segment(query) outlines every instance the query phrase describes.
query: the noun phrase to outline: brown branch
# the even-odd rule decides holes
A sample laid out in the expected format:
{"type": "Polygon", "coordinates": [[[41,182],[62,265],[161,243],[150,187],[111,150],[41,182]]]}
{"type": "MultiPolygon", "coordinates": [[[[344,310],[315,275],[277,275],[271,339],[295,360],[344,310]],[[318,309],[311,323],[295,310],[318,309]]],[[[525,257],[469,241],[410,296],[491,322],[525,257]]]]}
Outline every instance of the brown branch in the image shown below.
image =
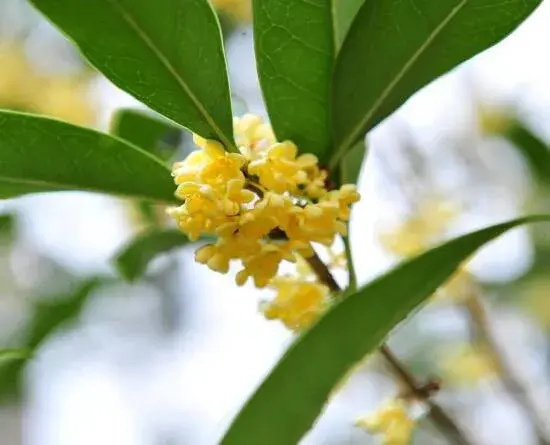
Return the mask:
{"type": "Polygon", "coordinates": [[[431,393],[434,391],[429,387],[432,385],[423,385],[411,374],[393,353],[385,343],[379,349],[381,354],[394,373],[405,383],[411,395],[425,403],[429,409],[429,418],[440,431],[444,435],[455,445],[470,445],[464,434],[445,410],[431,399],[431,393]]]}
{"type": "Polygon", "coordinates": [[[306,258],[306,260],[320,281],[329,287],[332,292],[340,292],[341,288],[335,279],[326,265],[322,261],[315,251],[312,256],[306,258]]]}
{"type": "MultiPolygon", "coordinates": [[[[431,398],[431,394],[433,391],[433,385],[421,385],[416,379],[405,367],[392,352],[386,344],[382,344],[379,349],[380,353],[391,367],[393,371],[407,386],[411,394],[425,403],[429,408],[428,416],[433,423],[449,440],[453,445],[469,445],[470,443],[456,424],[443,408],[434,402],[431,398]]],[[[315,252],[311,257],[307,258],[308,263],[315,273],[320,281],[327,285],[334,292],[340,292],[341,289],[328,268],[321,260],[315,252]]]]}
{"type": "Polygon", "coordinates": [[[510,395],[520,405],[531,420],[539,445],[550,445],[550,441],[547,436],[545,422],[539,413],[537,408],[529,396],[526,387],[518,378],[506,359],[501,347],[496,340],[492,332],[488,318],[488,314],[479,297],[479,290],[474,290],[464,302],[464,306],[469,316],[473,332],[477,338],[486,348],[496,368],[500,379],[504,387],[510,395]]]}

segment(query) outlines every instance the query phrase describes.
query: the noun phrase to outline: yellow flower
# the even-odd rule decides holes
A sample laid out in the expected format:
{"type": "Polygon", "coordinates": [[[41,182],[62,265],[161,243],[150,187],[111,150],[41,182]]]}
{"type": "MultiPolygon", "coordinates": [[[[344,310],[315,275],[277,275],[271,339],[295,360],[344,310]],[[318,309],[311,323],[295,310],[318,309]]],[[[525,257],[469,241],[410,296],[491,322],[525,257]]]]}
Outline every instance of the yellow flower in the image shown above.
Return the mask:
{"type": "Polygon", "coordinates": [[[322,169],[316,164],[304,167],[304,170],[307,176],[307,181],[305,184],[301,184],[300,187],[302,188],[301,193],[305,196],[312,199],[318,199],[322,197],[327,194],[326,185],[328,177],[328,172],[322,169]]]}
{"type": "Polygon", "coordinates": [[[466,264],[463,264],[455,273],[442,287],[438,289],[437,294],[439,296],[449,298],[455,301],[463,301],[471,296],[474,290],[473,288],[474,284],[473,277],[467,269],[466,264]]]}
{"type": "Polygon", "coordinates": [[[381,244],[390,252],[403,257],[415,255],[427,249],[435,242],[439,241],[442,237],[452,221],[457,215],[457,208],[449,203],[441,200],[440,198],[433,197],[427,199],[420,204],[414,215],[409,218],[393,230],[382,233],[379,237],[381,244]]]}
{"type": "Polygon", "coordinates": [[[268,189],[277,193],[294,192],[297,190],[299,184],[303,184],[307,183],[307,174],[304,169],[317,163],[317,159],[314,155],[308,154],[301,155],[297,158],[298,150],[295,144],[289,141],[273,144],[266,152],[265,157],[251,161],[248,167],[249,173],[258,177],[261,185],[268,189]]]}
{"type": "Polygon", "coordinates": [[[214,186],[222,186],[228,179],[239,179],[244,181],[244,175],[241,169],[245,163],[245,158],[239,154],[226,152],[221,144],[216,141],[208,141],[204,149],[205,152],[212,158],[212,162],[209,163],[203,168],[201,177],[203,181],[214,186]]]}
{"type": "Polygon", "coordinates": [[[188,155],[184,161],[174,163],[172,169],[172,175],[176,184],[181,184],[185,182],[200,182],[203,168],[209,163],[212,162],[212,158],[203,150],[195,150],[188,155]]]}
{"type": "Polygon", "coordinates": [[[520,298],[518,299],[525,310],[530,315],[536,320],[541,327],[546,329],[550,328],[550,282],[546,274],[544,276],[527,281],[520,289],[520,298]]]}
{"type": "Polygon", "coordinates": [[[20,109],[28,109],[35,98],[40,83],[40,79],[26,57],[25,53],[21,47],[15,43],[0,43],[0,65],[2,68],[0,72],[0,102],[3,107],[8,107],[20,109]]]}
{"type": "Polygon", "coordinates": [[[348,221],[350,217],[351,211],[351,206],[360,200],[360,195],[357,191],[355,185],[351,184],[344,184],[339,190],[331,191],[327,195],[324,199],[337,203],[339,207],[339,212],[338,217],[344,221],[348,221]]]}
{"type": "Polygon", "coordinates": [[[316,277],[315,273],[305,258],[297,254],[296,261],[296,272],[299,279],[304,280],[312,279],[316,277]]]}
{"type": "Polygon", "coordinates": [[[297,147],[291,142],[277,143],[269,126],[256,116],[247,115],[234,120],[235,134],[241,154],[226,152],[220,143],[194,135],[194,141],[198,148],[183,161],[174,164],[172,174],[177,185],[176,196],[184,201],[180,206],[168,211],[181,229],[194,240],[203,235],[214,235],[218,240],[196,251],[196,261],[224,274],[229,270],[232,261],[240,261],[243,269],[236,275],[236,283],[242,286],[250,277],[257,287],[264,287],[276,276],[281,261],[295,262],[297,257],[307,258],[314,253],[312,243],[331,245],[337,235],[345,235],[347,228],[345,221],[349,216],[350,206],[360,198],[354,186],[348,185],[328,194],[325,185],[328,172],[320,170],[316,156],[308,154],[298,155],[297,147]]]}
{"type": "Polygon", "coordinates": [[[220,12],[227,15],[233,20],[240,22],[249,22],[252,17],[252,0],[212,0],[213,6],[220,12]]]}
{"type": "Polygon", "coordinates": [[[177,189],[176,196],[185,201],[182,206],[186,215],[202,214],[208,217],[218,217],[223,215],[223,210],[222,202],[219,195],[208,185],[202,185],[191,182],[187,182],[180,185],[177,189]]]}
{"type": "Polygon", "coordinates": [[[338,219],[339,208],[337,203],[329,201],[323,201],[316,204],[309,204],[302,208],[296,208],[291,212],[289,221],[282,226],[290,238],[307,242],[316,242],[328,246],[332,245],[336,234],[347,235],[347,225],[338,219]]]}
{"type": "Polygon", "coordinates": [[[198,249],[195,253],[195,260],[200,263],[208,265],[212,270],[223,273],[228,273],[231,257],[225,254],[225,252],[216,245],[208,244],[198,249]]]}
{"type": "Polygon", "coordinates": [[[383,436],[382,443],[385,445],[405,445],[410,442],[415,424],[415,422],[410,416],[408,412],[406,403],[401,399],[395,399],[389,401],[373,414],[361,417],[356,421],[356,426],[361,428],[372,434],[379,434],[383,436]]]}
{"type": "Polygon", "coordinates": [[[191,241],[195,241],[204,233],[209,233],[211,226],[211,220],[203,214],[196,214],[192,216],[187,215],[182,207],[168,208],[167,211],[168,215],[173,217],[177,222],[179,229],[185,233],[191,241]]]}
{"type": "Polygon", "coordinates": [[[247,257],[242,260],[243,268],[236,276],[236,284],[242,285],[250,278],[252,278],[256,287],[261,288],[265,287],[273,277],[277,274],[279,266],[283,259],[294,262],[294,255],[288,247],[288,243],[277,244],[273,243],[267,243],[261,247],[259,251],[253,255],[247,257]]]}
{"type": "Polygon", "coordinates": [[[57,77],[47,80],[38,93],[35,100],[33,112],[50,116],[82,126],[90,126],[96,123],[96,119],[97,111],[91,102],[88,85],[76,79],[64,77],[57,77]]]}
{"type": "Polygon", "coordinates": [[[240,118],[234,118],[234,132],[237,145],[242,154],[250,161],[258,158],[268,148],[277,142],[271,128],[268,124],[264,123],[261,117],[251,114],[246,114],[240,118]]]}
{"type": "Polygon", "coordinates": [[[329,289],[324,285],[303,280],[299,280],[289,277],[279,277],[272,280],[270,286],[277,291],[276,297],[272,302],[265,304],[262,309],[266,318],[270,320],[278,319],[289,329],[296,331],[300,331],[308,327],[312,322],[316,320],[325,309],[329,302],[329,289]]]}
{"type": "Polygon", "coordinates": [[[327,247],[327,250],[329,257],[328,267],[336,269],[339,268],[346,269],[347,265],[347,260],[345,250],[337,253],[331,247],[327,247]]]}
{"type": "Polygon", "coordinates": [[[446,380],[462,386],[475,386],[482,380],[492,379],[495,376],[497,369],[494,362],[491,357],[490,353],[480,346],[475,346],[468,344],[464,344],[457,347],[453,350],[444,354],[441,361],[446,380]]]}
{"type": "Polygon", "coordinates": [[[12,42],[2,42],[0,46],[0,105],[4,108],[8,108],[31,112],[50,116],[80,125],[92,125],[96,123],[97,111],[92,104],[89,94],[89,84],[87,80],[73,76],[45,75],[38,72],[26,55],[23,48],[19,44],[12,42]]]}

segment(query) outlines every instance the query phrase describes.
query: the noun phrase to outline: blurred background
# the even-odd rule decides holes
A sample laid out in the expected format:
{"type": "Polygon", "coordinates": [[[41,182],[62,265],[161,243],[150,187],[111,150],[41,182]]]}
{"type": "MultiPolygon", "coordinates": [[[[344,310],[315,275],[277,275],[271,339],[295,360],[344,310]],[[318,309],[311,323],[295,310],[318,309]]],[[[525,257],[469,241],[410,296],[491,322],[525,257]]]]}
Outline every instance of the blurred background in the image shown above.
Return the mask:
{"type": "MultiPolygon", "coordinates": [[[[155,259],[142,278],[130,284],[122,279],[111,262],[114,255],[151,223],[134,202],[89,193],[63,192],[0,201],[0,348],[23,348],[31,352],[32,361],[0,360],[0,445],[155,445],[215,445],[237,411],[293,339],[281,324],[263,319],[257,304],[269,292],[233,286],[233,277],[218,275],[193,262],[193,246],[174,250],[155,259]]],[[[402,259],[460,233],[523,214],[550,211],[550,65],[547,47],[550,36],[550,3],[546,2],[509,38],[424,89],[369,135],[369,155],[361,176],[362,201],[355,206],[351,235],[360,282],[366,283],[402,259]]],[[[433,300],[394,332],[388,343],[418,377],[442,379],[442,388],[436,398],[470,434],[473,444],[550,444],[550,233],[544,224],[513,231],[480,251],[433,300]]],[[[114,111],[122,107],[143,107],[87,66],[71,44],[23,0],[0,1],[0,107],[47,115],[108,132],[114,111]]],[[[355,418],[376,408],[399,389],[388,369],[374,355],[360,365],[335,393],[321,418],[302,444],[375,444],[378,440],[353,426],[355,418]]],[[[236,115],[248,111],[265,116],[254,67],[250,3],[246,0],[214,0],[224,31],[236,115]]],[[[421,417],[413,440],[419,444],[446,444],[429,422],[421,417]]],[[[189,135],[179,134],[169,139],[173,159],[184,157],[190,146],[189,135]]]]}

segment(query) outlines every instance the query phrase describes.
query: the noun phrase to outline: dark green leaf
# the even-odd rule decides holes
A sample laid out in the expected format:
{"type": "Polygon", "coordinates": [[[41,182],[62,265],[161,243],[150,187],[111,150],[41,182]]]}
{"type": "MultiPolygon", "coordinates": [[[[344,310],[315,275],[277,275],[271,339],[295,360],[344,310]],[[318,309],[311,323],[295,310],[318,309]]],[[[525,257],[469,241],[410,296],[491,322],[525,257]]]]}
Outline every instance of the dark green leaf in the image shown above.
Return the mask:
{"type": "Polygon", "coordinates": [[[182,130],[168,121],[156,116],[149,112],[133,109],[122,109],[117,111],[112,120],[110,132],[111,133],[155,155],[164,160],[170,158],[176,150],[180,142],[182,130]]]}
{"type": "Polygon", "coordinates": [[[24,350],[18,349],[4,349],[0,351],[0,366],[6,363],[14,361],[26,360],[29,356],[29,352],[24,350]]]}
{"type": "Polygon", "coordinates": [[[115,84],[160,113],[206,138],[217,139],[229,148],[233,148],[232,120],[227,73],[219,25],[215,14],[207,0],[93,0],[79,1],[76,8],[74,0],[31,0],[33,4],[72,39],[90,62],[115,84]]]}
{"type": "Polygon", "coordinates": [[[164,201],[174,201],[174,185],[168,169],[155,157],[141,149],[109,135],[47,118],[11,112],[3,111],[0,114],[0,151],[1,155],[0,170],[0,197],[12,197],[27,193],[70,190],[79,190],[104,193],[164,201]]]}
{"type": "Polygon", "coordinates": [[[8,214],[0,215],[0,246],[7,242],[11,242],[14,232],[15,219],[14,215],[8,214]]]}
{"type": "Polygon", "coordinates": [[[364,4],[365,0],[334,0],[332,5],[333,9],[333,22],[335,46],[336,50],[339,50],[346,36],[349,29],[361,6],[364,4]]]}
{"type": "Polygon", "coordinates": [[[256,445],[261,437],[262,445],[298,444],[302,436],[310,429],[326,403],[332,389],[355,364],[377,348],[395,326],[417,309],[441,285],[455,272],[459,265],[473,254],[478,248],[507,231],[524,223],[550,220],[550,215],[524,218],[492,226],[457,238],[400,265],[337,304],[309,330],[297,339],[241,411],[223,440],[222,445],[256,445]]]}
{"type": "Polygon", "coordinates": [[[369,130],[394,111],[419,89],[459,64],[496,43],[510,33],[540,4],[542,0],[513,0],[502,2],[491,0],[417,0],[413,1],[391,0],[367,0],[360,10],[339,53],[334,76],[333,103],[333,127],[336,151],[331,161],[332,168],[344,153],[369,130]]]}
{"type": "Polygon", "coordinates": [[[276,135],[279,140],[291,140],[297,144],[301,152],[315,153],[323,161],[327,160],[331,144],[329,112],[330,85],[334,54],[333,47],[331,8],[331,0],[284,1],[278,0],[254,0],[254,31],[256,58],[260,82],[272,126],[276,135]]]}
{"type": "Polygon", "coordinates": [[[358,180],[364,164],[364,160],[367,153],[366,141],[360,139],[350,151],[346,153],[340,165],[340,176],[339,180],[340,184],[356,184],[358,180]]]}
{"type": "MultiPolygon", "coordinates": [[[[25,332],[22,351],[26,353],[25,357],[33,355],[50,336],[62,325],[74,319],[80,312],[91,294],[102,284],[102,280],[94,278],[81,284],[72,292],[44,302],[39,302],[34,305],[28,326],[25,332]]],[[[26,362],[21,360],[9,360],[0,371],[0,397],[20,392],[21,376],[26,362]]]]}
{"type": "Polygon", "coordinates": [[[514,121],[510,127],[506,131],[504,136],[508,138],[520,152],[528,163],[532,171],[540,181],[550,183],[550,149],[547,144],[543,141],[523,124],[518,121],[514,121]]]}
{"type": "Polygon", "coordinates": [[[35,350],[48,337],[63,324],[75,318],[81,311],[84,305],[88,300],[89,296],[102,284],[102,280],[97,278],[87,280],[85,283],[79,285],[75,291],[67,295],[63,295],[46,301],[37,302],[34,307],[33,314],[27,334],[25,345],[30,350],[35,350]]]}
{"type": "Polygon", "coordinates": [[[121,275],[128,280],[132,281],[140,277],[146,270],[149,263],[158,255],[182,246],[189,243],[188,239],[181,231],[174,229],[157,230],[155,229],[146,232],[138,236],[122,249],[114,258],[114,262],[121,275]]]}

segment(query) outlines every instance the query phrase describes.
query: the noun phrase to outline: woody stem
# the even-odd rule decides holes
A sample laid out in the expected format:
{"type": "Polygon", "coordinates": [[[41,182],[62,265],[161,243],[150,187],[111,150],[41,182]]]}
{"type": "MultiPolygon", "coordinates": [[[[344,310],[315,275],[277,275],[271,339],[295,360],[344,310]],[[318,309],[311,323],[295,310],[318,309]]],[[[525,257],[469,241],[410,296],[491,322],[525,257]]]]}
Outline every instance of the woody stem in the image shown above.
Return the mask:
{"type": "MultiPolygon", "coordinates": [[[[443,408],[431,399],[430,394],[424,390],[424,386],[407,370],[405,365],[396,357],[387,344],[383,344],[379,347],[379,351],[396,376],[406,385],[410,393],[426,404],[429,409],[428,416],[433,423],[450,442],[455,445],[469,445],[470,443],[464,434],[455,422],[443,408]]],[[[328,286],[331,291],[340,293],[341,289],[327,266],[322,261],[316,253],[310,257],[306,259],[308,263],[317,276],[320,281],[328,286]]]]}

